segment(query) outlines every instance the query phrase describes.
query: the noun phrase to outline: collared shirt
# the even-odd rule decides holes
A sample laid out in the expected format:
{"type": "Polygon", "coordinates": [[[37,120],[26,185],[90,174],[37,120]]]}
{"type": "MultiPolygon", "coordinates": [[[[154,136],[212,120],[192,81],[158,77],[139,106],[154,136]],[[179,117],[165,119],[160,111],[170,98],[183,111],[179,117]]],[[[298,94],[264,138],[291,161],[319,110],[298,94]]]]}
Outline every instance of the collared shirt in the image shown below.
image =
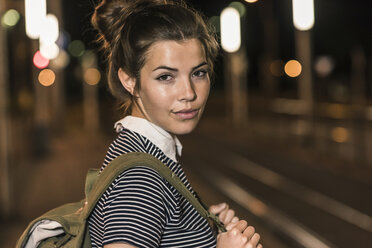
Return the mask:
{"type": "Polygon", "coordinates": [[[173,160],[177,162],[176,154],[181,157],[182,151],[182,145],[179,140],[175,135],[172,135],[160,127],[154,124],[143,118],[136,117],[132,116],[127,116],[120,120],[115,123],[114,127],[118,133],[122,131],[124,127],[129,130],[133,131],[145,137],[162,150],[164,154],[173,160]]]}
{"type": "MultiPolygon", "coordinates": [[[[139,248],[156,248],[160,247],[167,248],[181,247],[186,248],[216,248],[216,238],[208,223],[184,197],[155,170],[145,166],[136,166],[125,171],[118,176],[107,189],[97,203],[89,218],[89,230],[93,248],[103,247],[107,244],[116,243],[126,243],[139,248]]],[[[135,119],[131,117],[116,125],[119,132],[118,136],[110,145],[103,163],[101,170],[110,165],[111,161],[122,154],[133,152],[143,152],[154,156],[173,171],[192,194],[196,195],[185,175],[181,164],[171,158],[172,154],[166,155],[160,147],[166,150],[167,144],[172,143],[171,147],[175,147],[177,142],[174,137],[164,131],[164,136],[159,134],[159,129],[139,118],[131,124],[126,123],[128,119],[135,119]],[[162,141],[155,145],[152,140],[156,140],[161,136],[162,141]],[[150,130],[155,134],[149,134],[141,135],[150,130]],[[137,132],[128,129],[137,129],[137,132]],[[141,124],[143,128],[138,128],[141,124]]]]}

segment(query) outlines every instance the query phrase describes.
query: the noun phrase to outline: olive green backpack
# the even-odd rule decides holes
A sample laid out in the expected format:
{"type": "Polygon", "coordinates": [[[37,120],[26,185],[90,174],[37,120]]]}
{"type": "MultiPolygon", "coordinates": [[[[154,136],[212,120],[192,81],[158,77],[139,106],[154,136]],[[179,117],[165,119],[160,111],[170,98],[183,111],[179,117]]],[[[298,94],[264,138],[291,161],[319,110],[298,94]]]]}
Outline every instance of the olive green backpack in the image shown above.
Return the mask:
{"type": "Polygon", "coordinates": [[[91,169],[87,172],[85,187],[85,198],[79,202],[66,204],[53,209],[34,220],[30,223],[17,242],[16,248],[54,248],[58,247],[71,248],[91,248],[91,243],[87,221],[91,212],[102,195],[117,176],[118,176],[124,171],[132,167],[139,166],[144,166],[149,167],[155,170],[187,199],[201,215],[208,220],[212,220],[216,227],[221,231],[225,231],[223,224],[219,221],[218,217],[208,212],[206,206],[199,201],[184,185],[178,177],[166,166],[160,161],[153,156],[145,153],[135,152],[137,153],[128,153],[120,156],[115,159],[100,173],[98,169],[91,169]]]}

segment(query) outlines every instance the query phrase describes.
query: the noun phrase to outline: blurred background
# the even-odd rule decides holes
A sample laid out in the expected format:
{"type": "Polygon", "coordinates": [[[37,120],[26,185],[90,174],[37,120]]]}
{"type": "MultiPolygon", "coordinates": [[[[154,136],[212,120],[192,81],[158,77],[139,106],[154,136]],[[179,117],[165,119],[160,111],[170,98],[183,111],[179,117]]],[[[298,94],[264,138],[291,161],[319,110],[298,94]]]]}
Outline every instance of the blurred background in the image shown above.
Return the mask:
{"type": "MultiPolygon", "coordinates": [[[[194,133],[180,137],[185,149],[181,160],[192,184],[208,204],[226,201],[262,235],[264,247],[372,247],[372,2],[367,0],[296,0],[198,1],[186,1],[204,14],[216,32],[222,48],[216,64],[216,73],[205,115],[194,133]]],[[[105,63],[95,41],[96,35],[90,24],[90,18],[97,0],[0,0],[0,222],[0,247],[12,247],[28,222],[54,206],[82,199],[85,171],[91,167],[100,167],[108,146],[115,136],[113,125],[120,117],[116,103],[106,88],[105,63]]]]}

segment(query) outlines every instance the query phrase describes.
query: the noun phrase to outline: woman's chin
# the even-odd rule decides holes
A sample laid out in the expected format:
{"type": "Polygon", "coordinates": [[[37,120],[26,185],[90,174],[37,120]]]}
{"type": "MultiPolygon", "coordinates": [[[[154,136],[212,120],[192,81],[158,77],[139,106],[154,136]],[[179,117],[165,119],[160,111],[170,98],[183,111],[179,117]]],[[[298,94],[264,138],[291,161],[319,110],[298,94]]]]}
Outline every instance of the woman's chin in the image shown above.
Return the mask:
{"type": "Polygon", "coordinates": [[[185,135],[191,133],[196,127],[198,123],[199,122],[195,120],[195,121],[186,122],[179,124],[168,130],[167,131],[175,135],[185,135]]]}

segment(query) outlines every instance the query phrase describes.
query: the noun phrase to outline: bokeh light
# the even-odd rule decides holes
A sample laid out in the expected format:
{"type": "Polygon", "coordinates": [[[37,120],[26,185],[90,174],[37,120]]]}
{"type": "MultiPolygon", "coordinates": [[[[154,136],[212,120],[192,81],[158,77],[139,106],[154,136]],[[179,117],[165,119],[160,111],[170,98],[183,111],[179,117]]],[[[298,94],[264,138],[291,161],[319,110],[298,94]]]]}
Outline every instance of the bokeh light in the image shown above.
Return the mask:
{"type": "Polygon", "coordinates": [[[68,50],[73,57],[80,57],[84,54],[85,50],[85,46],[83,42],[80,40],[75,40],[71,42],[68,47],[68,50]]]}
{"type": "Polygon", "coordinates": [[[300,75],[302,70],[302,67],[300,63],[296,60],[291,60],[287,62],[284,67],[285,73],[290,77],[296,77],[300,75]]]}
{"type": "Polygon", "coordinates": [[[336,119],[342,119],[346,117],[345,109],[346,108],[342,106],[344,105],[338,104],[327,104],[325,108],[327,116],[336,119]]]}
{"type": "Polygon", "coordinates": [[[269,67],[270,71],[274,76],[279,77],[284,75],[284,62],[281,60],[276,60],[272,61],[272,62],[269,67]]]}
{"type": "Polygon", "coordinates": [[[259,0],[244,0],[249,3],[254,3],[258,1],[259,0]]]}
{"type": "Polygon", "coordinates": [[[55,77],[56,77],[54,72],[50,69],[43,69],[39,74],[38,79],[41,85],[46,86],[51,86],[55,81],[55,77]]]}
{"type": "Polygon", "coordinates": [[[56,69],[62,69],[66,67],[69,63],[70,61],[70,57],[68,53],[65,50],[61,49],[57,57],[54,59],[50,61],[50,66],[56,69]]]}
{"type": "Polygon", "coordinates": [[[58,55],[60,51],[59,47],[54,43],[41,43],[40,41],[40,51],[43,57],[44,57],[48,59],[55,59],[58,55]]]}
{"type": "Polygon", "coordinates": [[[325,77],[327,76],[333,71],[334,67],[334,62],[332,58],[328,56],[320,56],[316,58],[315,63],[315,70],[320,77],[325,77]]]}
{"type": "Polygon", "coordinates": [[[348,141],[349,139],[349,133],[347,129],[343,127],[337,127],[331,130],[331,136],[334,141],[338,143],[344,143],[348,141]]]}
{"type": "Polygon", "coordinates": [[[37,39],[40,37],[40,33],[43,26],[43,23],[46,17],[47,13],[47,7],[46,0],[25,0],[25,23],[26,33],[29,38],[33,39],[37,39]]]}
{"type": "Polygon", "coordinates": [[[315,20],[314,13],[314,0],[292,0],[293,16],[293,23],[297,30],[305,31],[311,29],[314,25],[315,20]]]}
{"type": "Polygon", "coordinates": [[[240,13],[235,8],[231,7],[227,7],[222,11],[220,19],[221,31],[221,45],[224,50],[231,53],[238,51],[241,45],[241,40],[240,13]]]}
{"type": "Polygon", "coordinates": [[[6,28],[7,27],[11,27],[15,26],[18,22],[20,18],[20,15],[18,11],[13,9],[9,9],[11,10],[6,11],[1,20],[2,26],[6,28]]]}
{"type": "Polygon", "coordinates": [[[22,110],[27,111],[32,109],[34,102],[34,100],[32,92],[27,89],[23,88],[21,88],[18,93],[17,100],[18,105],[22,110]]]}
{"type": "Polygon", "coordinates": [[[214,27],[216,32],[220,32],[220,17],[218,16],[212,16],[211,19],[210,17],[208,21],[209,25],[210,25],[214,27]]]}
{"type": "Polygon", "coordinates": [[[92,51],[91,50],[87,50],[81,58],[81,63],[82,67],[86,69],[87,68],[96,67],[97,63],[97,58],[96,54],[92,51]]]}
{"type": "Polygon", "coordinates": [[[44,20],[42,29],[40,31],[40,42],[43,43],[55,43],[57,40],[59,36],[59,23],[58,19],[55,15],[51,14],[48,14],[44,20]]]}
{"type": "Polygon", "coordinates": [[[229,7],[232,7],[236,9],[236,11],[237,9],[239,13],[242,18],[246,13],[246,9],[244,5],[240,2],[236,2],[236,1],[231,3],[230,2],[229,7]]]}
{"type": "Polygon", "coordinates": [[[64,30],[60,30],[58,38],[56,42],[57,45],[61,48],[66,50],[67,49],[71,39],[69,33],[64,30]]]}
{"type": "Polygon", "coordinates": [[[95,85],[98,84],[101,78],[101,74],[99,70],[95,68],[89,68],[84,71],[84,80],[87,84],[91,85],[95,85]]]}
{"type": "Polygon", "coordinates": [[[46,68],[49,64],[50,61],[42,55],[40,51],[38,51],[34,54],[33,61],[34,64],[37,68],[42,69],[46,68]]]}

